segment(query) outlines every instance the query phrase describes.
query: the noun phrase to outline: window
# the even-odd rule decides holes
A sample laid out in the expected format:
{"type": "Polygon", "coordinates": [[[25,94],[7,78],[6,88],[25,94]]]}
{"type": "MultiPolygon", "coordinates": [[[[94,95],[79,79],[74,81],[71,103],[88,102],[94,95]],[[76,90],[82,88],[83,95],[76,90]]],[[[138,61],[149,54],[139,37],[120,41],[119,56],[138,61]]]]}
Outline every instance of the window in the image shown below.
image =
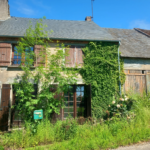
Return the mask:
{"type": "Polygon", "coordinates": [[[85,96],[86,90],[85,91],[85,86],[83,85],[77,85],[75,86],[70,86],[70,87],[67,93],[64,94],[64,99],[65,97],[64,103],[65,101],[64,116],[63,114],[64,118],[64,119],[68,117],[69,116],[71,116],[75,118],[76,117],[81,117],[79,116],[87,117],[87,98],[86,96],[90,96],[88,94],[85,96]]]}
{"type": "Polygon", "coordinates": [[[21,65],[22,62],[23,64],[28,62],[30,65],[33,65],[33,59],[31,62],[29,59],[33,58],[33,54],[34,50],[33,47],[27,48],[25,49],[25,53],[21,54],[22,53],[18,53],[18,51],[16,45],[13,45],[12,56],[12,64],[13,66],[17,66],[21,65]]]}

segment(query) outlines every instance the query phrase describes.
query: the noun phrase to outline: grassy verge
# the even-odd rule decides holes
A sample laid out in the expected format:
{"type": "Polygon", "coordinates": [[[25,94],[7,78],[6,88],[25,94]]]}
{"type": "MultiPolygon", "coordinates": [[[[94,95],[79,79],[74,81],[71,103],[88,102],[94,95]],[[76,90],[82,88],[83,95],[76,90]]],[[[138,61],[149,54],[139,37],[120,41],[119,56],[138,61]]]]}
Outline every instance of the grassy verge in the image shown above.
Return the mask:
{"type": "Polygon", "coordinates": [[[36,133],[32,133],[29,127],[24,131],[15,131],[10,134],[6,134],[1,136],[1,145],[5,147],[11,147],[15,149],[21,147],[22,147],[28,150],[43,150],[47,149],[54,150],[93,150],[102,149],[115,148],[119,146],[123,146],[132,144],[137,143],[142,141],[146,141],[150,140],[150,103],[149,96],[144,95],[143,97],[137,96],[131,97],[135,99],[132,111],[137,115],[133,118],[120,118],[114,117],[112,120],[99,123],[93,125],[90,123],[86,123],[82,126],[77,124],[76,120],[59,121],[54,125],[49,123],[51,122],[46,120],[42,122],[38,125],[36,133]],[[46,146],[37,146],[39,145],[48,145],[46,146]]]}

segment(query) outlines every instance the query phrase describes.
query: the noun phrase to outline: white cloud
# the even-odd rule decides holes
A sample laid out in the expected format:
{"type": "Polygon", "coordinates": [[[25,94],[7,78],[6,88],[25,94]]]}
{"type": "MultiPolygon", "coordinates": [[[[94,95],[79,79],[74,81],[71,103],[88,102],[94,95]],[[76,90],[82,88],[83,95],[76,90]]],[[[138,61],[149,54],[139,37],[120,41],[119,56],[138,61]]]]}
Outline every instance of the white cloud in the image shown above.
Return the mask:
{"type": "Polygon", "coordinates": [[[51,7],[44,2],[42,1],[44,0],[31,0],[33,4],[43,9],[44,10],[50,10],[51,7]]]}
{"type": "Polygon", "coordinates": [[[135,20],[130,23],[129,28],[133,28],[131,29],[135,28],[148,29],[150,29],[150,23],[144,20],[135,20]]]}
{"type": "Polygon", "coordinates": [[[18,8],[18,11],[26,15],[31,15],[35,14],[34,10],[33,10],[29,8],[18,8]]]}
{"type": "Polygon", "coordinates": [[[28,15],[32,15],[36,14],[36,11],[31,8],[31,7],[24,3],[20,1],[16,0],[15,3],[16,5],[15,6],[18,11],[23,14],[28,15]]]}

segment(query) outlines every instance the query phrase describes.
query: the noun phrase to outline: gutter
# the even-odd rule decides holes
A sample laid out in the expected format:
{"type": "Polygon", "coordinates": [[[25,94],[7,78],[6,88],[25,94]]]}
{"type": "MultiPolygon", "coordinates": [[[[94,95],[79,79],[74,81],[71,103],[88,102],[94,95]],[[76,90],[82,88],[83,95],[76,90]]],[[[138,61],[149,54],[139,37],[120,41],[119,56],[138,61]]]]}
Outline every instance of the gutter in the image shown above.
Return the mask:
{"type": "MultiPolygon", "coordinates": [[[[119,40],[105,40],[91,39],[77,39],[63,38],[55,38],[47,37],[51,39],[49,40],[70,40],[74,41],[72,40],[79,41],[98,41],[111,42],[119,42],[119,40]]],[[[0,35],[0,38],[3,37],[9,38],[7,37],[16,38],[22,38],[25,36],[19,36],[5,35],[0,35]]],[[[45,38],[46,38],[46,37],[45,36],[45,38]]]]}
{"type": "MultiPolygon", "coordinates": [[[[120,60],[119,47],[118,48],[118,63],[119,69],[118,67],[119,71],[119,91],[121,97],[121,83],[120,70],[120,60]]],[[[120,47],[121,43],[119,40],[119,45],[120,47]]]]}

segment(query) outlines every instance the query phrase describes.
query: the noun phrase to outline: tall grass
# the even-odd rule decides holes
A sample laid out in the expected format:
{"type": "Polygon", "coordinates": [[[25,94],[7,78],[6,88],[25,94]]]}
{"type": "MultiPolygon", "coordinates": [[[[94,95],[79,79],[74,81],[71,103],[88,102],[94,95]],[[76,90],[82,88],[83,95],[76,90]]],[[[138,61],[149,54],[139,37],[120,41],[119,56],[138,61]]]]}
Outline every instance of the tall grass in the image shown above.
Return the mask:
{"type": "Polygon", "coordinates": [[[130,98],[134,100],[132,111],[133,114],[136,114],[136,116],[132,118],[113,118],[113,120],[100,123],[93,125],[86,123],[82,126],[77,124],[76,120],[72,120],[60,121],[53,125],[47,120],[42,121],[37,128],[37,132],[34,134],[31,133],[30,126],[25,130],[19,131],[14,131],[10,134],[6,134],[0,137],[1,139],[1,145],[15,148],[23,147],[27,149],[36,149],[43,150],[41,149],[60,150],[93,150],[102,149],[115,148],[119,146],[123,146],[133,144],[138,142],[150,140],[150,94],[141,96],[137,95],[131,95],[130,98]],[[47,146],[36,146],[43,144],[47,144],[47,146]]]}

